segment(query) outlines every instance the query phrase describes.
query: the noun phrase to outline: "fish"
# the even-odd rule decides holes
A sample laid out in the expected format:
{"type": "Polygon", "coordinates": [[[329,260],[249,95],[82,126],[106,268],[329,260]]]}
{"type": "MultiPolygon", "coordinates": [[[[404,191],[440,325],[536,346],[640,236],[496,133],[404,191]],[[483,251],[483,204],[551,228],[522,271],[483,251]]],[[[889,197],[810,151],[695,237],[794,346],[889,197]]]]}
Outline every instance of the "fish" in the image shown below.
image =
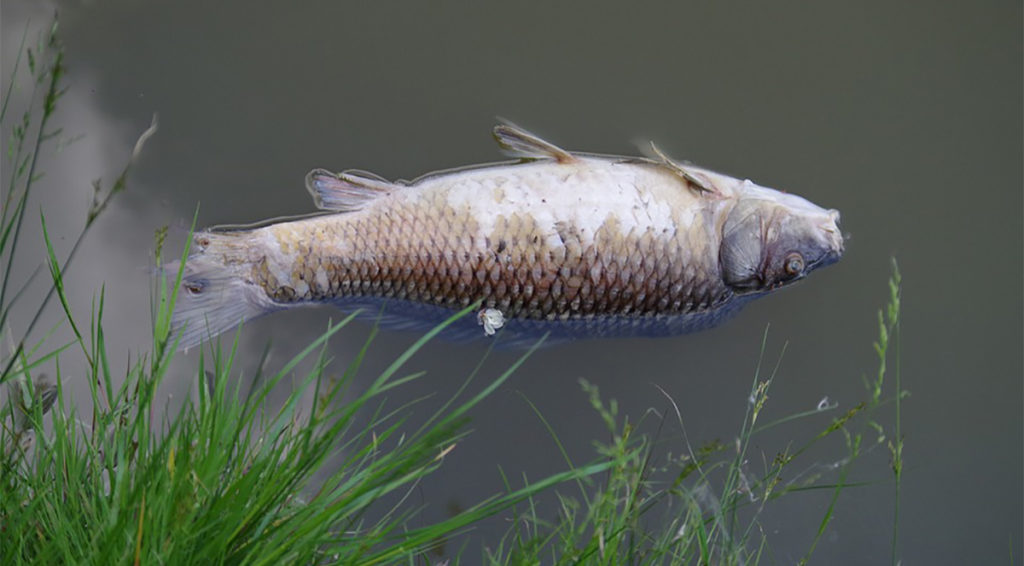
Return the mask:
{"type": "Polygon", "coordinates": [[[475,304],[478,314],[457,320],[446,331],[453,340],[497,335],[507,344],[531,342],[544,335],[552,342],[585,338],[671,336],[710,328],[726,319],[751,300],[790,285],[841,258],[845,247],[837,210],[822,208],[801,197],[671,159],[653,144],[648,157],[627,157],[567,151],[517,126],[503,122],[492,130],[496,142],[513,160],[440,171],[408,181],[390,181],[366,171],[313,169],[305,179],[318,214],[245,228],[212,228],[194,233],[171,326],[180,335],[178,347],[185,350],[254,318],[284,309],[325,304],[360,313],[392,328],[428,328],[475,304]]]}

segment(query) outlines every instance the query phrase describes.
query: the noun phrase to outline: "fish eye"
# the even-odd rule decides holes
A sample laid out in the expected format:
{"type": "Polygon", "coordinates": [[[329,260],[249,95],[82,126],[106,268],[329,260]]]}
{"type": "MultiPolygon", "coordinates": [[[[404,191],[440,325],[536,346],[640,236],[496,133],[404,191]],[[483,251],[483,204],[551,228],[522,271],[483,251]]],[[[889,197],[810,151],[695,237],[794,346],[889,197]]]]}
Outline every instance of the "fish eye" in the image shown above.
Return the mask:
{"type": "Polygon", "coordinates": [[[803,257],[800,253],[792,252],[786,256],[784,263],[784,268],[787,274],[791,276],[796,276],[803,273],[805,266],[805,262],[803,257]]]}

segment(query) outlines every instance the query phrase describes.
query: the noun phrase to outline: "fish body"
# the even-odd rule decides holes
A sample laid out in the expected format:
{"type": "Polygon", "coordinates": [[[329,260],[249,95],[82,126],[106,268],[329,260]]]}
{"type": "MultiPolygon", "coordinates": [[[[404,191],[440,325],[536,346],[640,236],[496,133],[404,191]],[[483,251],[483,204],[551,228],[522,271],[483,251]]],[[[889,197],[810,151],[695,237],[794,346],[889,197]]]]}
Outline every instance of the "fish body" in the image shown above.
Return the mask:
{"type": "MultiPolygon", "coordinates": [[[[367,173],[315,170],[307,176],[307,187],[326,214],[244,230],[199,232],[186,266],[174,327],[185,330],[179,345],[186,348],[258,315],[295,306],[329,303],[348,309],[362,308],[375,317],[382,310],[393,325],[430,325],[479,300],[488,335],[496,316],[512,339],[532,339],[546,332],[557,338],[676,334],[710,327],[752,298],[796,280],[816,268],[836,261],[844,250],[836,211],[825,210],[799,197],[670,160],[658,152],[658,159],[628,158],[569,153],[522,130],[503,125],[494,130],[499,143],[521,160],[431,174],[407,183],[393,183],[367,173]]],[[[453,333],[485,336],[475,320],[465,319],[453,333]]]]}

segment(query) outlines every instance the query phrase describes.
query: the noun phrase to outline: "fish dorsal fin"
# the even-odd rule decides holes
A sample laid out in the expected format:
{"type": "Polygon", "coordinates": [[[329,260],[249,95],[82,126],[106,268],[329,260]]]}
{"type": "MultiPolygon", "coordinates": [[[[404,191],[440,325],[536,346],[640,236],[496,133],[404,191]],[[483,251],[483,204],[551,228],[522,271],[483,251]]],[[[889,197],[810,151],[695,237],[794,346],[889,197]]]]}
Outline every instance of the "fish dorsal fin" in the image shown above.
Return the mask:
{"type": "Polygon", "coordinates": [[[721,196],[720,192],[709,179],[702,175],[689,169],[682,164],[670,158],[651,140],[650,147],[656,162],[667,168],[687,181],[690,188],[700,194],[716,195],[721,196]]]}
{"type": "Polygon", "coordinates": [[[399,187],[373,174],[359,171],[347,171],[336,174],[323,169],[314,169],[306,176],[306,187],[313,197],[315,205],[320,209],[338,212],[349,212],[362,209],[371,201],[395,190],[399,187]]]}
{"type": "Polygon", "coordinates": [[[553,158],[560,163],[572,163],[578,159],[567,151],[535,135],[509,123],[503,123],[496,126],[493,131],[494,137],[502,149],[516,157],[531,159],[553,158]]]}

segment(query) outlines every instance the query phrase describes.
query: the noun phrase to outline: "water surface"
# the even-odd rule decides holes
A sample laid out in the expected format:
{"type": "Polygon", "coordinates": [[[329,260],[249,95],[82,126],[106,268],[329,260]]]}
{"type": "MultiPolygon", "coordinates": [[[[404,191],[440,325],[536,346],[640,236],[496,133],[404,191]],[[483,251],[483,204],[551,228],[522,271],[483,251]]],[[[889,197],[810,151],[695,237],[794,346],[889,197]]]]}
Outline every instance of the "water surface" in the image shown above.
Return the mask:
{"type": "MultiPolygon", "coordinates": [[[[875,311],[885,300],[890,257],[898,257],[904,275],[903,380],[913,395],[904,406],[905,470],[901,554],[906,564],[1006,563],[1011,548],[1022,549],[1022,257],[1021,6],[1012,2],[808,4],[804,3],[654,5],[615,3],[504,8],[476,5],[312,3],[281,10],[277,3],[127,2],[59,3],[72,86],[58,118],[68,132],[87,136],[47,161],[47,211],[70,237],[83,218],[94,177],[112,178],[155,111],[161,124],[138,165],[131,186],[90,238],[69,286],[80,312],[87,312],[94,292],[106,282],[110,349],[123,364],[148,332],[148,267],[154,228],[170,223],[180,237],[199,204],[199,224],[239,223],[314,210],[301,182],[311,167],[366,169],[389,178],[409,178],[436,169],[499,159],[488,131],[500,114],[570,149],[635,155],[635,141],[654,139],[671,154],[720,171],[793,192],[840,211],[850,238],[843,261],[784,291],[752,303],[734,320],[709,332],[666,339],[584,342],[544,349],[473,415],[473,435],[448,456],[445,470],[418,488],[427,519],[501,490],[499,468],[535,479],[565,467],[557,448],[525,400],[543,412],[576,462],[587,461],[603,431],[577,381],[585,377],[633,418],[671,409],[662,389],[678,403],[691,441],[732,440],[738,430],[766,326],[770,362],[788,345],[769,402],[769,418],[813,408],[825,395],[847,409],[864,398],[861,376],[874,372],[875,311]]],[[[877,563],[889,559],[892,485],[846,490],[815,559],[824,565],[877,563]]],[[[434,344],[416,360],[430,378],[397,393],[394,403],[435,393],[415,414],[425,416],[458,386],[485,351],[485,345],[434,344]]],[[[762,517],[777,562],[791,563],[803,553],[827,504],[825,493],[789,497],[762,517]]],[[[284,313],[246,326],[241,345],[252,352],[273,341],[272,363],[280,363],[317,335],[337,312],[323,309],[284,313]]],[[[4,77],[27,17],[42,24],[50,13],[33,2],[3,3],[4,77]]],[[[823,415],[760,438],[756,447],[770,458],[791,440],[811,437],[831,416],[823,415]]],[[[415,336],[383,332],[371,352],[365,376],[382,367],[415,336]]],[[[885,450],[876,450],[855,469],[856,480],[889,479],[885,450]]],[[[360,324],[344,331],[333,345],[337,359],[348,360],[370,329],[360,324]]],[[[824,470],[844,453],[837,442],[810,457],[807,468],[824,470]]],[[[514,358],[499,353],[488,364],[491,377],[514,358]]],[[[195,354],[180,362],[183,391],[195,354]]],[[[483,527],[484,537],[501,534],[504,524],[483,527]]],[[[680,443],[678,427],[663,433],[680,443]]]]}

